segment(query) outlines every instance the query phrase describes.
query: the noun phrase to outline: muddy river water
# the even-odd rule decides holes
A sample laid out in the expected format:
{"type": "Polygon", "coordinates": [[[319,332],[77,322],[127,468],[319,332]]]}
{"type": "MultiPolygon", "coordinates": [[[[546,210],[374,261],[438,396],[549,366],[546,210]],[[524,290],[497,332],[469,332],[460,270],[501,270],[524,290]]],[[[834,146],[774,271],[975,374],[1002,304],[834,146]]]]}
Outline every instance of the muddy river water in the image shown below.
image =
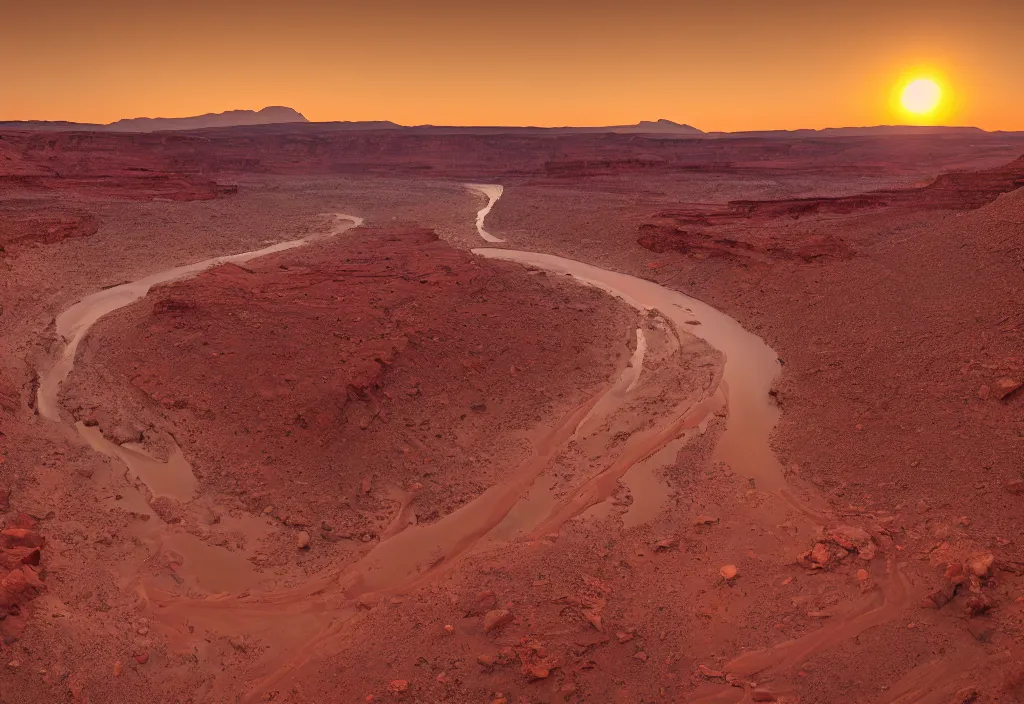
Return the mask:
{"type": "Polygon", "coordinates": [[[479,193],[487,198],[488,201],[484,208],[478,211],[476,221],[476,228],[481,238],[490,243],[500,243],[505,241],[488,233],[484,228],[485,219],[503,192],[503,187],[500,185],[486,184],[467,184],[466,188],[471,191],[479,193]]]}
{"type": "Polygon", "coordinates": [[[716,460],[728,463],[735,471],[756,481],[758,488],[768,491],[780,490],[785,486],[782,469],[769,446],[769,436],[779,417],[779,411],[771,399],[770,392],[781,369],[777,355],[760,338],[744,329],[737,321],[701,301],[643,279],[552,255],[492,248],[473,249],[480,256],[516,262],[557,274],[571,276],[581,283],[599,288],[621,299],[640,311],[656,310],[673,322],[677,327],[706,341],[726,357],[722,383],[728,406],[727,427],[716,449],[716,460]]]}

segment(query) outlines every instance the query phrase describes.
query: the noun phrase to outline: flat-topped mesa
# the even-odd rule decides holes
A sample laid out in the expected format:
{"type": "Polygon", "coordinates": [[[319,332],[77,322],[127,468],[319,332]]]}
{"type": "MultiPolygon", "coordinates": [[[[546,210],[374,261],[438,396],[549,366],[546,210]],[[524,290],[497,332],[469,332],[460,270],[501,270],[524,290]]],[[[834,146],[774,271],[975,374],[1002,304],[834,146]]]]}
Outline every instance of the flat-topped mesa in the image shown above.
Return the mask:
{"type": "Polygon", "coordinates": [[[289,107],[279,106],[269,106],[259,110],[232,110],[219,113],[211,113],[195,116],[175,118],[153,118],[145,117],[121,119],[105,126],[107,130],[115,131],[142,132],[201,129],[215,127],[224,127],[292,123],[304,123],[309,121],[300,113],[289,107]]]}

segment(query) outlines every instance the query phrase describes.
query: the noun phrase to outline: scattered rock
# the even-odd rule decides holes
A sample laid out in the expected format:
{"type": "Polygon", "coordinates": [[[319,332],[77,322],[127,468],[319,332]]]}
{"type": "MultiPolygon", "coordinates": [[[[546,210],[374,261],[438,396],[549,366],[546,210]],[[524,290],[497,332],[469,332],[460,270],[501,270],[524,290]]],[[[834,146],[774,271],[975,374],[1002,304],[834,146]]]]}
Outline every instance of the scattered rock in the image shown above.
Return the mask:
{"type": "Polygon", "coordinates": [[[957,691],[949,701],[949,704],[974,704],[978,699],[980,695],[980,691],[974,687],[969,686],[957,691]]]}
{"type": "Polygon", "coordinates": [[[506,625],[512,621],[514,617],[511,611],[507,609],[496,609],[488,611],[484,616],[483,627],[485,632],[490,632],[498,629],[506,625]]]}
{"type": "Polygon", "coordinates": [[[872,560],[876,556],[877,548],[873,542],[870,542],[858,550],[858,557],[863,560],[868,561],[872,560]]]}
{"type": "Polygon", "coordinates": [[[409,687],[409,681],[398,679],[389,682],[387,686],[387,692],[394,694],[399,694],[407,692],[409,687]]]}
{"type": "Polygon", "coordinates": [[[381,594],[371,593],[361,594],[357,599],[357,603],[359,607],[368,610],[373,608],[380,604],[382,600],[381,594]]]}
{"type": "Polygon", "coordinates": [[[1010,482],[1006,485],[1006,489],[1010,494],[1017,495],[1024,495],[1024,480],[1016,480],[1010,482]]]}
{"type": "Polygon", "coordinates": [[[300,531],[296,537],[296,545],[298,549],[308,549],[310,545],[310,536],[308,532],[304,531],[300,531]]]}
{"type": "Polygon", "coordinates": [[[602,615],[607,603],[607,597],[612,590],[605,582],[589,575],[583,575],[583,585],[581,589],[580,601],[584,618],[600,632],[604,631],[602,619],[602,615]]]}
{"type": "Polygon", "coordinates": [[[708,515],[702,515],[697,516],[694,520],[693,526],[696,526],[718,524],[720,522],[719,518],[708,515]]]}
{"type": "Polygon", "coordinates": [[[993,384],[992,392],[996,399],[1003,400],[1020,389],[1023,383],[1018,380],[1007,377],[1002,377],[993,384]]]}
{"type": "Polygon", "coordinates": [[[454,634],[455,630],[454,626],[450,624],[446,624],[444,628],[445,633],[449,635],[454,634]]]}
{"type": "Polygon", "coordinates": [[[470,409],[476,412],[483,412],[487,410],[487,407],[485,402],[481,400],[477,400],[470,403],[470,409]]]}
{"type": "Polygon", "coordinates": [[[137,663],[141,665],[146,664],[149,660],[149,655],[148,651],[145,651],[134,656],[137,663]]]}
{"type": "Polygon", "coordinates": [[[549,668],[538,664],[531,664],[524,668],[527,671],[523,674],[526,674],[533,679],[546,679],[550,674],[549,668]]]}
{"type": "Polygon", "coordinates": [[[701,677],[713,679],[724,679],[725,675],[723,672],[711,669],[704,665],[700,665],[697,670],[697,675],[701,677]]]}
{"type": "Polygon", "coordinates": [[[634,639],[635,635],[633,632],[620,631],[616,633],[616,637],[619,643],[626,643],[634,639]]]}
{"type": "Polygon", "coordinates": [[[946,604],[953,599],[956,594],[957,589],[957,585],[950,583],[946,583],[929,593],[924,600],[923,605],[928,607],[941,608],[946,604]]]}
{"type": "Polygon", "coordinates": [[[43,546],[44,542],[43,538],[37,533],[29,529],[23,528],[7,528],[0,531],[0,546],[7,548],[23,547],[30,548],[38,548],[43,546]]]}
{"type": "Polygon", "coordinates": [[[979,387],[977,394],[980,400],[984,400],[988,398],[991,390],[989,386],[984,384],[979,387]]]}
{"type": "Polygon", "coordinates": [[[995,605],[993,601],[986,595],[982,594],[977,594],[969,597],[965,600],[964,604],[968,615],[972,617],[984,614],[991,610],[995,605]]]}
{"type": "Polygon", "coordinates": [[[731,580],[735,579],[738,575],[738,570],[736,566],[731,564],[727,564],[720,568],[720,574],[723,578],[727,580],[731,580]]]}
{"type": "Polygon", "coordinates": [[[967,572],[963,564],[959,563],[955,563],[949,565],[945,571],[944,576],[945,578],[950,584],[957,585],[963,584],[967,579],[967,572]]]}
{"type": "Polygon", "coordinates": [[[648,656],[645,651],[640,651],[635,653],[633,657],[641,662],[645,662],[648,660],[648,656]]]}
{"type": "Polygon", "coordinates": [[[988,575],[995,560],[994,555],[987,553],[972,558],[969,564],[970,572],[979,577],[984,577],[988,575]]]}
{"type": "Polygon", "coordinates": [[[663,551],[668,550],[674,547],[678,544],[678,539],[673,537],[665,538],[660,540],[655,544],[654,549],[656,551],[663,551]]]}
{"type": "Polygon", "coordinates": [[[130,426],[123,423],[116,426],[106,434],[111,441],[119,445],[123,445],[129,443],[138,443],[143,441],[143,430],[136,426],[130,426]]]}
{"type": "Polygon", "coordinates": [[[830,556],[827,546],[823,543],[817,543],[810,552],[809,559],[815,567],[821,568],[828,564],[830,556]]]}
{"type": "Polygon", "coordinates": [[[847,525],[841,525],[828,531],[827,535],[828,539],[834,542],[844,549],[852,551],[858,550],[872,542],[870,534],[865,530],[861,528],[847,525]]]}

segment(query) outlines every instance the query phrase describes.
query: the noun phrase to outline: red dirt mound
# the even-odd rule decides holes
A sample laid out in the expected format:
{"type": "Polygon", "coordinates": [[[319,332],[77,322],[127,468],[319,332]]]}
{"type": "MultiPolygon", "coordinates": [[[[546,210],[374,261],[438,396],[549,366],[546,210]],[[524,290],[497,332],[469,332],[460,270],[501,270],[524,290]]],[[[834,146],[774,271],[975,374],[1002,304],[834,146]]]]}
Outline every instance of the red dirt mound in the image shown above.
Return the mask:
{"type": "Polygon", "coordinates": [[[495,473],[526,449],[519,435],[566,409],[607,379],[625,348],[607,342],[627,338],[629,314],[596,291],[529,273],[517,266],[480,260],[448,246],[427,229],[362,230],[321,246],[266,258],[244,268],[229,265],[152,293],[150,298],[102,321],[92,333],[76,384],[90,402],[78,411],[112,437],[134,421],[170,428],[192,460],[203,491],[238,495],[253,511],[269,506],[290,525],[331,526],[324,538],[377,536],[391,516],[390,501],[414,492],[420,522],[447,514],[493,482],[495,473]]]}

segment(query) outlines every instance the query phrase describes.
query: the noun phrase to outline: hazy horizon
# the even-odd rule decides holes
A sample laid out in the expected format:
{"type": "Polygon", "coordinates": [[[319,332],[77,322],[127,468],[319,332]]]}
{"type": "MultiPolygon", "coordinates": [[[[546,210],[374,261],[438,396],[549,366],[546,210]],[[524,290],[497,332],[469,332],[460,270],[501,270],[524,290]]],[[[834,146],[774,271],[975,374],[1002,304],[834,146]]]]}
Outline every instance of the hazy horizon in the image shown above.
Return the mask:
{"type": "MultiPolygon", "coordinates": [[[[780,131],[828,130],[894,128],[985,129],[975,125],[959,124],[929,124],[902,122],[856,125],[826,125],[821,127],[753,128],[742,130],[709,130],[688,122],[666,118],[643,118],[630,123],[578,125],[572,124],[537,125],[533,124],[447,124],[431,123],[403,124],[382,116],[381,118],[354,121],[345,119],[329,120],[309,120],[293,124],[329,124],[339,122],[389,122],[403,128],[430,127],[445,128],[543,129],[625,127],[635,126],[641,123],[656,123],[665,119],[682,127],[693,127],[707,134],[780,131]]],[[[291,108],[305,117],[303,110],[291,106],[277,105],[268,105],[261,108],[231,108],[220,112],[208,111],[191,115],[136,115],[124,116],[107,123],[91,123],[60,119],[25,119],[9,120],[0,114],[0,123],[11,122],[50,122],[59,123],[112,125],[120,121],[147,120],[178,120],[219,115],[234,112],[244,112],[257,113],[266,108],[275,107],[291,108]]],[[[1024,131],[1024,130],[985,130],[988,131],[1024,131]]]]}
{"type": "Polygon", "coordinates": [[[1024,61],[1017,34],[1024,22],[1024,4],[1005,0],[969,7],[957,2],[860,2],[857,9],[796,0],[768,5],[750,0],[724,1],[713,6],[645,0],[628,3],[521,3],[485,6],[460,0],[442,0],[429,7],[401,0],[325,8],[309,0],[203,3],[179,2],[171,9],[113,0],[86,5],[61,0],[42,6],[23,5],[8,9],[0,58],[9,69],[0,106],[1,120],[62,120],[102,124],[133,117],[179,117],[277,105],[293,107],[314,122],[390,120],[403,125],[526,126],[548,127],[625,125],[663,118],[711,132],[912,124],[975,126],[988,130],[1024,130],[1024,91],[1019,90],[1024,61]],[[935,111],[916,117],[900,110],[898,92],[908,79],[932,77],[943,87],[943,100],[935,111]]]}

